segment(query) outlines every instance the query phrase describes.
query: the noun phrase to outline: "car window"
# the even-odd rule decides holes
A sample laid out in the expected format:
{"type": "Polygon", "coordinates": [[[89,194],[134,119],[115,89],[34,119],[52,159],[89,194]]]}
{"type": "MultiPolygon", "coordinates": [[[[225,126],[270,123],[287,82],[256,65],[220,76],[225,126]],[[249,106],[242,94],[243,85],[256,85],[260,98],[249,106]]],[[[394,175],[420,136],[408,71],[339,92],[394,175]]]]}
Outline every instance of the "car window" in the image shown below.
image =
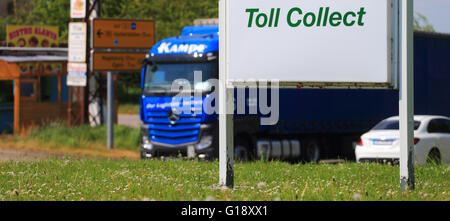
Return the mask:
{"type": "Polygon", "coordinates": [[[450,120],[443,120],[444,122],[445,128],[444,129],[444,133],[450,134],[450,120]]]}
{"type": "MultiPolygon", "coordinates": [[[[385,120],[383,121],[382,121],[373,128],[372,130],[399,130],[399,121],[397,120],[385,120]]],[[[421,123],[420,121],[414,121],[414,130],[416,130],[420,127],[421,123]]]]}
{"type": "Polygon", "coordinates": [[[435,120],[431,120],[428,126],[428,127],[427,131],[430,133],[450,133],[450,130],[448,120],[442,119],[433,119],[435,120]]]}

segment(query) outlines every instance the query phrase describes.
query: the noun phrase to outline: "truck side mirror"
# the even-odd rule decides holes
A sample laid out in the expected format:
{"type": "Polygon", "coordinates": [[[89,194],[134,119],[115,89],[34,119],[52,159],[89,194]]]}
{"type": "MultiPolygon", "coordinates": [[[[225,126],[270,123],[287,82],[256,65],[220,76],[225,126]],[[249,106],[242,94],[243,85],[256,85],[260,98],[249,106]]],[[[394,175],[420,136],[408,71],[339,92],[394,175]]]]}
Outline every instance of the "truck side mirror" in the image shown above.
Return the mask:
{"type": "Polygon", "coordinates": [[[143,65],[141,66],[146,66],[148,64],[152,62],[146,58],[147,59],[142,60],[141,64],[143,65]]]}
{"type": "Polygon", "coordinates": [[[144,90],[145,74],[146,72],[146,65],[144,65],[142,66],[141,75],[141,90],[144,90]]]}
{"type": "Polygon", "coordinates": [[[141,66],[142,64],[141,77],[141,90],[144,90],[145,78],[146,70],[148,65],[154,63],[152,62],[148,59],[147,58],[143,60],[142,59],[141,66]]]}

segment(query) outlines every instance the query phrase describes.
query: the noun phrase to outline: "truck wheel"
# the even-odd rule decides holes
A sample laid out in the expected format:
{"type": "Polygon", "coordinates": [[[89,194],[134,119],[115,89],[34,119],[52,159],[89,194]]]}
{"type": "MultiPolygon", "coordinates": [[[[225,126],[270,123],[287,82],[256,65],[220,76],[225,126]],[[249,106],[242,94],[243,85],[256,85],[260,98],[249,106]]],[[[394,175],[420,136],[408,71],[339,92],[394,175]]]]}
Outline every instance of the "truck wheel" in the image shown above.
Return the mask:
{"type": "Polygon", "coordinates": [[[320,158],[320,146],[319,146],[317,141],[313,140],[309,140],[311,141],[307,141],[306,144],[305,148],[303,148],[303,158],[305,162],[310,162],[315,163],[319,162],[320,158]]]}
{"type": "Polygon", "coordinates": [[[147,157],[146,159],[145,153],[142,151],[140,151],[140,159],[143,160],[148,159],[147,157]]]}
{"type": "Polygon", "coordinates": [[[234,151],[234,160],[238,162],[246,162],[252,159],[252,155],[250,151],[250,149],[249,142],[246,142],[246,140],[240,139],[238,139],[235,146],[234,151]]]}
{"type": "Polygon", "coordinates": [[[441,163],[441,155],[438,149],[437,148],[433,148],[428,155],[427,160],[427,164],[433,164],[440,165],[441,163]]]}

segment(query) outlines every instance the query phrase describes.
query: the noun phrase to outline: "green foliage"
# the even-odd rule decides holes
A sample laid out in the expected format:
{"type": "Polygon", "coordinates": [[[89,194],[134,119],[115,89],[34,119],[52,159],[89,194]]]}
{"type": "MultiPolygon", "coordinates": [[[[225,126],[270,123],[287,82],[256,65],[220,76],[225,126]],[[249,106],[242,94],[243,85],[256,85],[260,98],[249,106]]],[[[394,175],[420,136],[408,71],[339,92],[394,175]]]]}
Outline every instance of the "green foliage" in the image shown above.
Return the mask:
{"type": "MultiPolygon", "coordinates": [[[[108,18],[152,19],[156,21],[156,33],[157,41],[172,36],[178,36],[183,26],[193,25],[193,20],[199,18],[218,18],[218,0],[117,0],[102,0],[102,13],[101,17],[108,18]]],[[[6,34],[6,24],[46,25],[52,25],[60,27],[60,39],[67,42],[68,32],[68,24],[70,21],[70,0],[32,0],[30,5],[18,11],[17,15],[7,17],[4,19],[0,20],[0,40],[5,40],[6,34]]]]}
{"type": "Polygon", "coordinates": [[[427,18],[423,15],[417,12],[415,12],[414,26],[414,30],[421,31],[431,32],[435,32],[435,31],[434,27],[430,24],[427,18]]]}
{"type": "Polygon", "coordinates": [[[118,107],[118,114],[136,115],[139,115],[140,107],[138,102],[134,102],[134,103],[129,102],[124,104],[119,102],[120,103],[118,107]]]}
{"type": "Polygon", "coordinates": [[[141,73],[139,72],[133,72],[135,73],[130,73],[118,74],[118,82],[117,91],[118,99],[120,104],[137,104],[139,103],[139,99],[142,93],[140,87],[141,73]]]}
{"type": "Polygon", "coordinates": [[[18,10],[16,15],[6,17],[0,24],[0,40],[5,40],[6,36],[6,24],[15,25],[41,25],[58,26],[60,34],[60,41],[67,41],[68,33],[68,24],[70,21],[69,9],[70,9],[70,0],[54,0],[50,1],[46,0],[34,0],[24,7],[18,10]]]}
{"type": "MultiPolygon", "coordinates": [[[[120,104],[120,106],[125,105],[138,105],[139,103],[139,98],[141,97],[142,93],[139,82],[135,83],[128,83],[126,84],[122,82],[121,77],[122,76],[127,75],[125,74],[121,74],[123,75],[118,75],[119,83],[118,82],[117,93],[117,98],[120,104]]],[[[140,76],[136,76],[137,79],[140,79],[140,76]]]]}
{"type": "MultiPolygon", "coordinates": [[[[102,0],[102,17],[109,18],[153,19],[156,23],[156,36],[158,41],[168,37],[179,35],[181,29],[185,26],[193,24],[193,20],[199,18],[218,18],[218,0],[121,0],[102,0]]],[[[6,24],[48,25],[54,25],[60,27],[60,40],[67,41],[68,32],[67,30],[70,19],[69,13],[70,5],[70,0],[32,0],[30,4],[23,9],[19,10],[17,15],[0,20],[0,40],[5,40],[6,34],[6,24]]],[[[434,28],[422,14],[416,12],[414,26],[415,30],[435,32],[434,28]]]]}
{"type": "MultiPolygon", "coordinates": [[[[51,143],[67,147],[82,148],[89,148],[89,144],[96,144],[106,146],[107,132],[106,126],[95,127],[91,127],[87,125],[73,128],[69,128],[61,123],[56,123],[50,125],[32,130],[28,135],[29,138],[36,139],[46,143],[51,143]]],[[[114,129],[114,141],[117,149],[135,150],[139,150],[140,130],[123,126],[116,125],[114,129]]]]}

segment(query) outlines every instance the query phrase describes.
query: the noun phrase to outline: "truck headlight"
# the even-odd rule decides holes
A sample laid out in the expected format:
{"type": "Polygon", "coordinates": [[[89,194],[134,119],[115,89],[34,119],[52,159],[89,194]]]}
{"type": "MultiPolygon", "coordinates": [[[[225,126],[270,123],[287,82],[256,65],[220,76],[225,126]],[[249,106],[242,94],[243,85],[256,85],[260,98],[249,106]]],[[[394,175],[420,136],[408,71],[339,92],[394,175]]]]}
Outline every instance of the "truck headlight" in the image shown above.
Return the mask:
{"type": "Polygon", "coordinates": [[[142,145],[143,149],[150,150],[154,149],[153,148],[153,144],[149,143],[148,144],[144,144],[142,145]]]}
{"type": "Polygon", "coordinates": [[[202,150],[207,148],[211,146],[213,142],[213,136],[211,135],[207,135],[209,136],[203,136],[200,141],[196,146],[197,151],[198,150],[202,150]]]}
{"type": "Polygon", "coordinates": [[[150,144],[150,139],[148,134],[143,134],[142,137],[142,144],[147,145],[145,144],[150,144]]]}
{"type": "Polygon", "coordinates": [[[148,150],[152,150],[153,148],[153,146],[150,141],[149,136],[148,134],[143,134],[142,137],[142,148],[148,150]]]}

